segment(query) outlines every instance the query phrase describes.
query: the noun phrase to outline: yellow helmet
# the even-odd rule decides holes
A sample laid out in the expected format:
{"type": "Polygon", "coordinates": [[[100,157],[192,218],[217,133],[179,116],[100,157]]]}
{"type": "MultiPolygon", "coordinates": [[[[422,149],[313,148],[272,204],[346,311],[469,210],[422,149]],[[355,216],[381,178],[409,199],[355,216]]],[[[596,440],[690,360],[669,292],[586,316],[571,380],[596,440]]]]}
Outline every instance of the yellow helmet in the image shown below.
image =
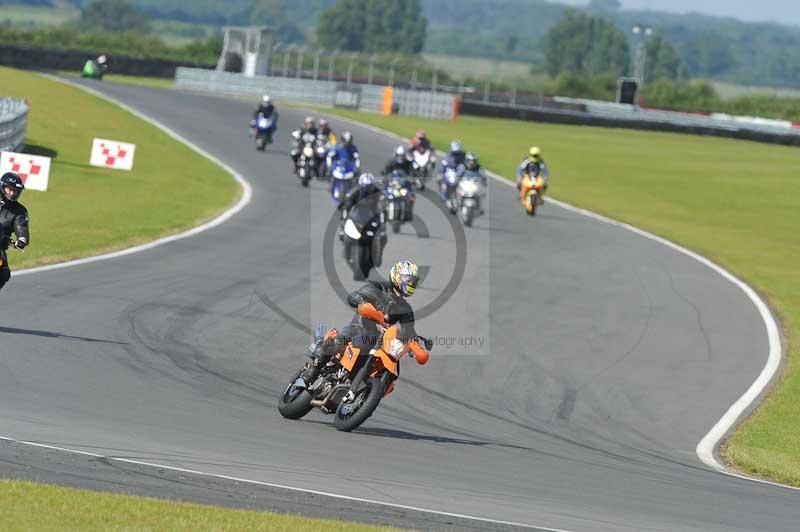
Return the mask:
{"type": "Polygon", "coordinates": [[[411,296],[416,291],[420,278],[418,266],[413,262],[405,260],[401,260],[394,264],[390,271],[390,280],[395,289],[403,295],[407,297],[411,296]]]}
{"type": "Polygon", "coordinates": [[[534,146],[530,148],[529,152],[530,158],[534,161],[538,162],[541,158],[541,151],[539,147],[535,146],[534,146]]]}

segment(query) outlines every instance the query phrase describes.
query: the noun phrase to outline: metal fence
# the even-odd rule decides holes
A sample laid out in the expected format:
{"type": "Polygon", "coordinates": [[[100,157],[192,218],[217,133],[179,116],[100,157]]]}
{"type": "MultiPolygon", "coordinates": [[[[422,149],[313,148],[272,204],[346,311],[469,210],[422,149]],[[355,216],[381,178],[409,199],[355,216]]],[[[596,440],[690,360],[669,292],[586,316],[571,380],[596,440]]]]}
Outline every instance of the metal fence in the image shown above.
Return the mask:
{"type": "Polygon", "coordinates": [[[24,101],[4,97],[0,97],[0,151],[15,151],[21,148],[24,142],[25,131],[27,123],[28,106],[24,101]]]}
{"type": "MultiPolygon", "coordinates": [[[[381,112],[385,110],[385,86],[372,84],[350,83],[314,79],[268,76],[258,76],[248,77],[241,74],[211,70],[179,67],[176,72],[176,87],[184,90],[241,96],[257,97],[267,92],[274,98],[318,105],[354,107],[364,111],[381,112]]],[[[399,114],[441,119],[452,119],[456,100],[455,95],[422,91],[395,89],[391,93],[395,111],[399,114]]]]}

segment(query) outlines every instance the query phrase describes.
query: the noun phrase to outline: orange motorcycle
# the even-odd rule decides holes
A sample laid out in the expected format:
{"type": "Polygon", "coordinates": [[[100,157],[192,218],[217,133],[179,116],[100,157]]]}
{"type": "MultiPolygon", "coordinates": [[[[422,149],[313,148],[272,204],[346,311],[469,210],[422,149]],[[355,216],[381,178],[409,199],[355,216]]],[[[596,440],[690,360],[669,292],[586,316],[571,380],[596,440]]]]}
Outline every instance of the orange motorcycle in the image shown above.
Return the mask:
{"type": "Polygon", "coordinates": [[[527,213],[531,216],[535,216],[537,206],[542,203],[542,195],[545,185],[544,179],[541,174],[536,176],[526,173],[523,177],[520,184],[520,200],[527,213]]]}
{"type": "MultiPolygon", "coordinates": [[[[377,323],[379,335],[374,348],[370,349],[359,348],[349,341],[343,352],[335,357],[323,368],[315,381],[307,385],[302,376],[312,362],[308,362],[295,375],[279,400],[278,409],[283,418],[296,420],[302,418],[315,407],[324,413],[334,415],[334,425],[337,430],[348,432],[358,427],[372,415],[382,399],[393,391],[395,382],[399,376],[399,362],[402,357],[409,355],[422,365],[426,364],[429,358],[430,341],[420,336],[407,342],[401,339],[399,325],[388,325],[382,312],[368,302],[358,306],[358,315],[377,323]]],[[[337,329],[330,329],[324,334],[323,341],[333,341],[338,335],[337,329]]]]}

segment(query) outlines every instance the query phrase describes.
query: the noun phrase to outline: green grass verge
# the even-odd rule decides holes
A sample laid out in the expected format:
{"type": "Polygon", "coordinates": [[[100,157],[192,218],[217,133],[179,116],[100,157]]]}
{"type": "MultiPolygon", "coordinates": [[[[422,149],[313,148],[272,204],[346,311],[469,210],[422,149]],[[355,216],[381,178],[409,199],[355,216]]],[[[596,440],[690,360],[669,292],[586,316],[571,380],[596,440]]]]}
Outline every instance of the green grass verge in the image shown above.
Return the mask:
{"type": "Polygon", "coordinates": [[[12,251],[8,255],[12,268],[57,262],[126,247],[189,228],[210,219],[235,202],[242,192],[238,184],[221,168],[151,125],[110,103],[79,90],[24,71],[0,68],[0,92],[8,96],[28,98],[31,107],[26,138],[27,152],[54,156],[48,192],[26,191],[21,199],[31,214],[32,244],[23,255],[12,251]],[[91,167],[88,163],[94,136],[137,144],[134,168],[131,172],[91,167]]]}
{"type": "Polygon", "coordinates": [[[0,480],[0,530],[7,532],[27,532],[33,530],[40,532],[130,532],[208,531],[219,532],[236,531],[259,532],[369,532],[376,531],[391,532],[399,529],[252,511],[224,509],[215,507],[123,495],[103,493],[11,480],[0,480]]]}
{"type": "MultiPolygon", "coordinates": [[[[727,139],[663,133],[537,123],[461,116],[456,123],[404,117],[391,117],[337,109],[326,111],[409,136],[421,126],[442,150],[453,137],[463,140],[467,149],[478,151],[484,165],[504,176],[512,176],[531,143],[541,147],[552,172],[551,192],[554,197],[653,232],[694,250],[733,271],[761,292],[780,316],[789,343],[788,364],[778,385],[755,415],[746,421],[724,447],[725,458],[747,473],[769,477],[800,486],[800,341],[797,328],[800,318],[800,182],[796,174],[800,165],[800,149],[727,139]]],[[[509,208],[515,208],[513,196],[509,189],[509,208]]],[[[765,353],[753,353],[753,357],[763,357],[765,353]]]]}
{"type": "MultiPolygon", "coordinates": [[[[110,73],[104,76],[103,81],[106,82],[138,86],[158,88],[175,88],[175,82],[174,78],[164,78],[140,76],[135,76],[110,73]]],[[[79,78],[81,73],[72,71],[59,71],[59,75],[71,78],[79,78]]]]}

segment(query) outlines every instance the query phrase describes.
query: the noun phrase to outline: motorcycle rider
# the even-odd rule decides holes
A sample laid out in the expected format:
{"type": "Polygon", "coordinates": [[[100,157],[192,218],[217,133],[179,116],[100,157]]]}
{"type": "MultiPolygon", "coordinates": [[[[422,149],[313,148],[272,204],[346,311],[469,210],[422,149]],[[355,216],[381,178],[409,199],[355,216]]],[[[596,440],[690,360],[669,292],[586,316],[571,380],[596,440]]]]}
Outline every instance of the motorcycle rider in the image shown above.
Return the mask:
{"type": "Polygon", "coordinates": [[[389,175],[393,172],[399,170],[403,172],[408,176],[412,175],[413,163],[404,146],[400,145],[395,150],[394,156],[386,165],[382,173],[385,176],[389,175]]]}
{"type": "Polygon", "coordinates": [[[421,153],[424,153],[429,150],[432,150],[432,146],[430,140],[428,139],[424,130],[420,128],[417,132],[415,136],[411,141],[411,150],[415,150],[421,153]]]}
{"type": "Polygon", "coordinates": [[[456,139],[451,142],[450,151],[441,161],[439,172],[440,176],[444,175],[445,171],[448,167],[457,169],[460,165],[464,165],[466,155],[463,149],[463,146],[460,140],[456,139]]]}
{"type": "Polygon", "coordinates": [[[329,153],[327,162],[328,168],[332,169],[335,162],[339,160],[351,160],[354,162],[356,171],[361,168],[360,157],[358,149],[353,142],[353,135],[348,131],[344,131],[341,137],[341,143],[336,144],[335,148],[329,153]]]}
{"type": "Polygon", "coordinates": [[[296,175],[298,168],[298,163],[302,148],[302,141],[301,143],[302,135],[301,130],[297,129],[291,133],[290,150],[290,156],[293,161],[293,171],[296,175]]]}
{"type": "Polygon", "coordinates": [[[11,243],[12,232],[16,235],[15,248],[22,250],[30,243],[28,211],[18,200],[25,187],[21,178],[17,173],[7,172],[0,179],[0,290],[9,280],[12,274],[8,265],[7,251],[11,243]]]}
{"type": "Polygon", "coordinates": [[[464,171],[460,179],[469,179],[479,181],[485,188],[488,184],[488,179],[481,165],[480,165],[478,156],[475,152],[470,152],[465,155],[465,162],[464,171]]]}
{"type": "Polygon", "coordinates": [[[465,155],[464,173],[461,176],[460,180],[470,180],[475,181],[481,185],[481,199],[480,204],[481,210],[481,214],[484,214],[485,195],[488,185],[488,179],[484,171],[479,162],[478,154],[470,152],[465,155]]]}
{"type": "MultiPolygon", "coordinates": [[[[371,281],[348,295],[347,302],[350,307],[357,309],[360,304],[369,303],[373,305],[387,317],[386,322],[390,325],[400,323],[400,340],[405,341],[416,339],[415,323],[413,311],[407,300],[416,291],[420,278],[418,265],[408,260],[400,260],[391,267],[389,282],[371,281]]],[[[314,360],[302,376],[308,385],[312,384],[322,369],[335,355],[343,353],[349,340],[358,347],[371,349],[380,337],[376,322],[356,314],[350,323],[335,338],[327,340],[317,337],[314,347],[314,360]]]]}
{"type": "Polygon", "coordinates": [[[255,136],[256,125],[256,121],[259,115],[263,115],[266,118],[273,118],[273,128],[277,130],[277,125],[278,115],[274,105],[271,100],[270,96],[268,94],[264,94],[261,101],[256,109],[250,122],[250,128],[251,136],[255,136]]]}
{"type": "Polygon", "coordinates": [[[380,204],[382,197],[382,191],[380,187],[376,185],[374,176],[369,173],[364,173],[359,176],[356,187],[351,190],[337,207],[342,211],[339,233],[340,240],[344,235],[344,225],[350,209],[362,202],[368,202],[375,212],[380,212],[380,204]]]}
{"type": "Polygon", "coordinates": [[[525,175],[530,175],[533,177],[542,176],[544,183],[544,188],[541,193],[537,195],[537,202],[540,206],[543,202],[543,196],[549,185],[549,170],[541,154],[540,148],[536,146],[532,146],[529,150],[529,155],[523,160],[518,169],[517,176],[517,189],[520,190],[522,180],[525,175]]]}
{"type": "Polygon", "coordinates": [[[382,195],[382,191],[375,183],[375,179],[373,175],[369,173],[363,173],[358,177],[357,187],[350,191],[342,202],[338,207],[345,213],[354,206],[363,201],[368,201],[372,203],[377,207],[382,195]]]}
{"type": "Polygon", "coordinates": [[[337,138],[329,124],[326,118],[320,118],[318,123],[319,127],[319,134],[323,135],[326,139],[329,145],[333,146],[337,144],[337,138]]]}
{"type": "Polygon", "coordinates": [[[301,131],[303,135],[308,134],[306,133],[313,135],[315,138],[319,132],[315,124],[313,117],[308,116],[304,119],[304,123],[301,131]]]}

